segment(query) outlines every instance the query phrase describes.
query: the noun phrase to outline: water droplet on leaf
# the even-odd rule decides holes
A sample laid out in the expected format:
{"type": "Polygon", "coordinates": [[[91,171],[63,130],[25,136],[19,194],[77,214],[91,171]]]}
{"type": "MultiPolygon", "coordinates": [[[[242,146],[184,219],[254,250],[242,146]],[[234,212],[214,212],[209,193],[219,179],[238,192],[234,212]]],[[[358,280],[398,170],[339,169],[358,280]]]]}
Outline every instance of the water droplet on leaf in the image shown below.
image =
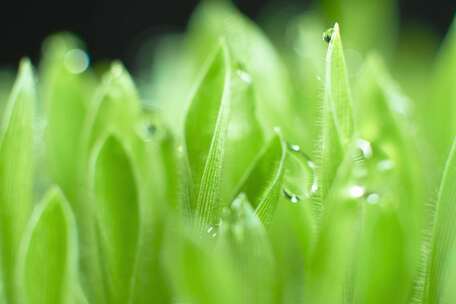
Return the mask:
{"type": "Polygon", "coordinates": [[[388,160],[381,160],[377,165],[378,170],[383,172],[391,170],[394,168],[394,163],[390,160],[386,159],[388,160]]]}
{"type": "Polygon", "coordinates": [[[334,30],[335,29],[331,28],[327,30],[322,34],[322,38],[325,42],[330,43],[330,42],[332,38],[333,32],[334,34],[334,30]]]}
{"type": "Polygon", "coordinates": [[[380,197],[378,193],[371,193],[367,196],[366,201],[370,204],[374,204],[378,203],[378,202],[380,199],[380,197]]]}
{"type": "Polygon", "coordinates": [[[88,56],[86,52],[80,49],[72,49],[68,51],[67,51],[64,57],[64,62],[65,66],[68,70],[69,71],[74,74],[79,74],[83,72],[88,68],[90,61],[88,56]]]}
{"type": "Polygon", "coordinates": [[[283,189],[283,193],[286,198],[292,203],[294,204],[298,203],[301,199],[299,196],[293,193],[291,193],[285,189],[283,189]]]}
{"type": "Polygon", "coordinates": [[[364,196],[366,191],[364,187],[359,185],[353,185],[348,188],[348,193],[350,197],[355,198],[360,198],[364,196]]]}
{"type": "Polygon", "coordinates": [[[373,153],[372,147],[370,142],[366,140],[362,139],[358,139],[356,142],[357,147],[358,147],[362,154],[365,159],[369,159],[372,157],[373,153]]]}

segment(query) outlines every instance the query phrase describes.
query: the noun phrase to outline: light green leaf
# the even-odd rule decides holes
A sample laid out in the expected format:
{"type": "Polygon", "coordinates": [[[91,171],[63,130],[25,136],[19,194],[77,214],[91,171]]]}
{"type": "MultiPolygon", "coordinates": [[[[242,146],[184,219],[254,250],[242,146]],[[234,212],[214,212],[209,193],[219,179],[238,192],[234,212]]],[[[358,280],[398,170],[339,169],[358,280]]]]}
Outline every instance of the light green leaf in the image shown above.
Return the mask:
{"type": "Polygon", "coordinates": [[[223,172],[223,178],[222,201],[225,205],[232,200],[239,185],[242,180],[248,172],[250,165],[255,159],[265,142],[263,131],[258,121],[256,109],[257,99],[253,81],[250,74],[239,65],[232,74],[232,84],[230,120],[227,132],[225,157],[226,161],[223,172]],[[243,153],[239,153],[239,147],[243,147],[243,153]]]}
{"type": "Polygon", "coordinates": [[[44,57],[40,69],[40,81],[41,96],[43,101],[47,126],[45,130],[46,148],[46,160],[49,172],[54,182],[58,184],[69,199],[75,211],[78,222],[85,217],[84,210],[85,206],[81,205],[78,199],[79,190],[78,183],[78,167],[81,161],[80,154],[76,152],[81,150],[81,138],[84,122],[86,118],[88,106],[93,94],[94,81],[90,72],[84,72],[88,64],[88,57],[81,42],[69,34],[59,34],[49,38],[44,45],[44,57]]]}
{"type": "MultiPolygon", "coordinates": [[[[137,141],[136,134],[136,119],[139,119],[140,111],[138,97],[132,80],[121,64],[114,62],[104,76],[102,82],[94,94],[92,102],[87,105],[88,109],[87,115],[81,128],[81,144],[77,153],[81,159],[79,170],[79,184],[83,184],[85,189],[90,188],[90,183],[87,172],[91,170],[90,156],[94,149],[95,144],[108,133],[113,133],[121,137],[127,147],[135,152],[137,151],[134,147],[137,141]]],[[[81,191],[79,200],[86,205],[84,210],[85,214],[80,221],[81,229],[86,237],[83,239],[87,249],[86,253],[82,257],[84,273],[87,275],[87,289],[90,290],[91,297],[101,302],[103,297],[99,290],[96,286],[101,279],[101,275],[96,258],[96,232],[91,220],[93,216],[93,208],[89,205],[90,201],[89,193],[81,191]]]]}
{"type": "Polygon", "coordinates": [[[8,302],[14,303],[14,270],[16,263],[20,240],[32,209],[33,183],[34,170],[33,127],[35,101],[35,86],[31,64],[28,60],[22,60],[20,67],[19,74],[12,91],[5,112],[1,128],[0,149],[0,246],[1,250],[0,259],[0,264],[5,292],[8,302]]]}
{"type": "Polygon", "coordinates": [[[357,84],[357,126],[358,134],[361,138],[360,145],[370,147],[371,153],[370,157],[379,161],[376,171],[372,174],[371,179],[377,179],[377,184],[388,184],[380,179],[387,170],[391,173],[387,179],[390,186],[390,191],[396,195],[391,203],[397,207],[399,219],[408,236],[404,244],[407,248],[410,264],[416,264],[421,229],[425,198],[424,173],[431,175],[424,168],[423,157],[416,152],[421,148],[418,144],[419,139],[412,127],[413,110],[412,104],[390,77],[378,56],[370,55],[360,73],[360,78],[357,84]]]}
{"type": "Polygon", "coordinates": [[[329,45],[326,60],[325,92],[323,104],[321,144],[319,154],[319,163],[320,197],[324,200],[330,189],[338,168],[344,157],[347,146],[351,140],[353,135],[353,120],[351,95],[340,34],[339,25],[335,24],[329,45]]]}
{"type": "Polygon", "coordinates": [[[229,262],[230,261],[226,253],[222,252],[215,254],[214,245],[205,238],[190,232],[195,231],[181,224],[179,221],[175,221],[168,226],[162,254],[164,264],[168,274],[168,278],[172,284],[175,302],[188,303],[209,304],[218,303],[222,304],[243,303],[243,295],[238,292],[241,288],[240,283],[240,279],[229,262]]]}
{"type": "Polygon", "coordinates": [[[135,120],[139,119],[140,109],[139,98],[133,81],[128,73],[120,63],[116,62],[111,65],[111,69],[104,76],[102,83],[95,94],[94,102],[91,104],[89,114],[85,122],[83,137],[86,153],[91,153],[95,143],[108,132],[112,132],[117,134],[128,141],[125,144],[131,145],[131,139],[136,130],[135,120]]]}
{"type": "Polygon", "coordinates": [[[99,264],[103,272],[102,284],[97,286],[104,289],[107,303],[129,303],[134,276],[135,272],[140,233],[139,231],[140,225],[138,194],[135,172],[132,166],[131,160],[124,147],[118,139],[111,135],[104,140],[95,152],[94,165],[92,173],[92,183],[94,199],[94,210],[96,221],[96,228],[98,240],[99,264]]]}
{"type": "Polygon", "coordinates": [[[247,200],[246,196],[242,193],[237,197],[229,208],[224,209],[224,213],[221,220],[220,229],[208,232],[213,235],[217,234],[219,240],[218,249],[222,252],[228,252],[232,260],[232,265],[239,273],[242,288],[241,293],[245,302],[243,303],[275,303],[276,290],[275,269],[274,260],[272,250],[265,228],[247,200]]]}
{"type": "Polygon", "coordinates": [[[229,121],[231,76],[231,63],[226,45],[222,43],[217,49],[215,55],[210,60],[209,65],[192,98],[185,122],[185,139],[189,164],[193,181],[193,190],[192,207],[195,211],[198,230],[204,230],[205,226],[214,222],[220,207],[222,168],[224,162],[225,144],[229,121]]]}
{"type": "Polygon", "coordinates": [[[78,252],[76,223],[68,202],[57,187],[49,191],[41,204],[37,206],[33,214],[23,240],[18,271],[18,286],[20,286],[20,303],[41,304],[60,304],[81,303],[76,299],[81,296],[78,279],[78,252]]]}
{"type": "Polygon", "coordinates": [[[240,62],[251,75],[257,89],[258,99],[262,102],[258,104],[259,121],[270,131],[274,126],[280,126],[287,137],[296,133],[295,127],[300,118],[294,116],[292,101],[290,91],[290,83],[287,72],[283,63],[268,39],[256,25],[246,18],[232,5],[227,1],[206,1],[199,6],[190,22],[189,44],[195,58],[194,64],[200,65],[206,57],[207,48],[215,46],[221,37],[225,38],[234,62],[240,62]]]}
{"type": "Polygon", "coordinates": [[[277,205],[282,189],[283,176],[284,172],[284,165],[286,153],[286,146],[281,135],[277,133],[271,140],[256,160],[249,174],[243,182],[239,193],[244,193],[251,204],[260,220],[266,225],[270,223],[277,205]]]}
{"type": "Polygon", "coordinates": [[[352,180],[354,164],[352,153],[348,153],[339,169],[333,185],[327,199],[325,209],[322,215],[318,238],[308,274],[306,291],[309,295],[312,303],[320,304],[327,303],[353,303],[354,281],[356,273],[355,262],[358,256],[358,249],[362,226],[362,216],[364,200],[360,195],[363,188],[352,180]],[[352,195],[352,189],[357,192],[352,195]]]}
{"type": "Polygon", "coordinates": [[[456,140],[449,155],[444,172],[435,208],[433,224],[429,229],[428,234],[430,237],[424,245],[424,252],[427,256],[424,265],[423,282],[419,282],[423,288],[419,294],[416,303],[450,303],[455,301],[452,284],[448,284],[450,278],[454,278],[456,271],[454,260],[455,247],[456,227],[454,220],[456,213],[456,140]]]}

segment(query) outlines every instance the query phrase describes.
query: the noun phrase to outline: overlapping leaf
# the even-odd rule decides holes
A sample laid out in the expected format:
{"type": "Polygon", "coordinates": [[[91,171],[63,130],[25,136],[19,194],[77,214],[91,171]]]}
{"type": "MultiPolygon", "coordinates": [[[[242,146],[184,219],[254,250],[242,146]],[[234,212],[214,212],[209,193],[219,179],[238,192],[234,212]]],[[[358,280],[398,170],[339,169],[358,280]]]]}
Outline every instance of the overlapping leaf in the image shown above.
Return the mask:
{"type": "Polygon", "coordinates": [[[17,284],[22,287],[19,295],[20,303],[41,304],[62,304],[84,303],[84,296],[79,289],[78,272],[78,252],[76,223],[68,202],[58,188],[51,189],[41,203],[37,206],[31,219],[23,240],[20,257],[21,257],[18,269],[18,279],[17,284]]]}
{"type": "Polygon", "coordinates": [[[278,132],[270,141],[254,163],[252,168],[249,174],[246,178],[241,187],[239,193],[244,193],[254,209],[256,214],[264,224],[269,224],[271,221],[278,202],[282,187],[286,149],[285,144],[281,135],[278,132]]]}
{"type": "Polygon", "coordinates": [[[102,270],[102,280],[103,284],[98,287],[104,289],[106,303],[128,303],[130,299],[133,281],[137,265],[137,258],[140,235],[139,199],[135,173],[131,160],[121,142],[115,136],[110,136],[101,143],[95,156],[92,175],[93,179],[95,225],[97,234],[99,258],[99,266],[102,270]]]}
{"type": "Polygon", "coordinates": [[[192,206],[196,214],[197,227],[204,230],[205,226],[214,222],[220,206],[221,192],[222,167],[224,163],[225,145],[229,121],[231,78],[231,62],[226,46],[222,43],[211,60],[191,100],[185,123],[185,138],[187,154],[193,182],[192,206]]]}

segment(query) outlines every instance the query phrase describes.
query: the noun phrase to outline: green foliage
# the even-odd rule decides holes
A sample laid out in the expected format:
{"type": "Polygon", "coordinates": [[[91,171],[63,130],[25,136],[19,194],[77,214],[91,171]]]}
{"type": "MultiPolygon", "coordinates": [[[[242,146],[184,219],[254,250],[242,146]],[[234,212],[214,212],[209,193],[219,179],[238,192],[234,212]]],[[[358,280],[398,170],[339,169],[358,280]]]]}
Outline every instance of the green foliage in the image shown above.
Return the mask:
{"type": "Polygon", "coordinates": [[[455,136],[455,27],[454,23],[434,64],[431,60],[433,47],[420,42],[434,40],[428,36],[404,37],[405,41],[419,41],[412,50],[394,53],[397,20],[394,1],[323,1],[313,10],[300,14],[272,10],[265,22],[271,39],[227,1],[204,1],[196,11],[185,35],[166,36],[156,53],[151,74],[132,77],[120,63],[114,62],[100,75],[89,63],[89,58],[81,42],[69,34],[57,34],[46,41],[36,83],[31,62],[22,60],[15,85],[8,71],[0,72],[0,98],[11,95],[0,103],[2,117],[0,133],[0,303],[16,304],[55,303],[203,303],[306,303],[431,304],[456,302],[453,284],[456,279],[455,202],[456,147],[453,143],[446,166],[442,166],[455,136]],[[340,22],[325,31],[328,22],[340,22]]]}

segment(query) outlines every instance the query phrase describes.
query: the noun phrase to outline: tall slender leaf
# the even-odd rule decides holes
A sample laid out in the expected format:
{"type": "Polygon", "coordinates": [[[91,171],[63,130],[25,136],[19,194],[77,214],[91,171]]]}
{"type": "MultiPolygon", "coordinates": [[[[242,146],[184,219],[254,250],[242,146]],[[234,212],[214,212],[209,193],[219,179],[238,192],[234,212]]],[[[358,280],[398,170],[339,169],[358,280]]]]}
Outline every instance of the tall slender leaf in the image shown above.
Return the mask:
{"type": "Polygon", "coordinates": [[[435,214],[433,224],[430,235],[429,243],[424,244],[429,251],[423,253],[427,254],[423,276],[424,281],[421,285],[422,289],[417,298],[415,303],[450,303],[456,300],[451,290],[453,288],[451,284],[448,284],[448,280],[454,277],[456,270],[454,262],[454,253],[456,249],[455,243],[456,237],[456,226],[453,219],[456,215],[456,195],[455,191],[456,187],[456,141],[450,152],[445,168],[437,200],[435,208],[435,214]]]}
{"type": "Polygon", "coordinates": [[[28,60],[22,60],[20,67],[19,74],[12,91],[6,108],[0,135],[0,244],[1,251],[0,256],[0,265],[7,302],[15,303],[14,287],[14,271],[16,263],[19,243],[32,209],[33,168],[33,124],[35,101],[35,86],[31,64],[28,60]]]}
{"type": "Polygon", "coordinates": [[[213,223],[220,207],[222,167],[224,163],[224,159],[226,135],[228,129],[230,105],[231,67],[230,58],[226,47],[223,43],[217,49],[215,56],[211,60],[208,67],[191,100],[185,123],[185,140],[193,184],[193,191],[192,206],[196,213],[197,227],[204,230],[205,225],[213,223]]]}
{"type": "Polygon", "coordinates": [[[342,44],[340,34],[339,25],[335,24],[329,45],[326,60],[325,92],[322,111],[322,124],[321,144],[319,154],[319,166],[320,194],[322,199],[325,198],[335,177],[337,169],[344,157],[347,145],[350,141],[353,135],[353,122],[351,94],[348,79],[342,44]]]}
{"type": "Polygon", "coordinates": [[[94,82],[89,72],[84,72],[88,64],[88,57],[81,42],[69,34],[59,34],[49,38],[44,45],[44,57],[40,69],[41,82],[40,86],[47,126],[45,135],[46,141],[46,161],[52,180],[60,186],[62,190],[68,197],[75,211],[78,222],[85,218],[84,205],[80,206],[78,198],[78,167],[81,161],[79,158],[80,154],[74,152],[80,150],[81,142],[82,128],[93,92],[94,82]]]}
{"type": "Polygon", "coordinates": [[[95,153],[94,166],[92,174],[93,181],[94,209],[98,241],[99,259],[99,265],[103,272],[102,282],[105,284],[98,287],[104,289],[107,303],[129,303],[136,265],[139,238],[140,234],[139,229],[140,225],[138,196],[135,173],[130,159],[125,149],[119,140],[112,135],[103,141],[95,153]]]}

